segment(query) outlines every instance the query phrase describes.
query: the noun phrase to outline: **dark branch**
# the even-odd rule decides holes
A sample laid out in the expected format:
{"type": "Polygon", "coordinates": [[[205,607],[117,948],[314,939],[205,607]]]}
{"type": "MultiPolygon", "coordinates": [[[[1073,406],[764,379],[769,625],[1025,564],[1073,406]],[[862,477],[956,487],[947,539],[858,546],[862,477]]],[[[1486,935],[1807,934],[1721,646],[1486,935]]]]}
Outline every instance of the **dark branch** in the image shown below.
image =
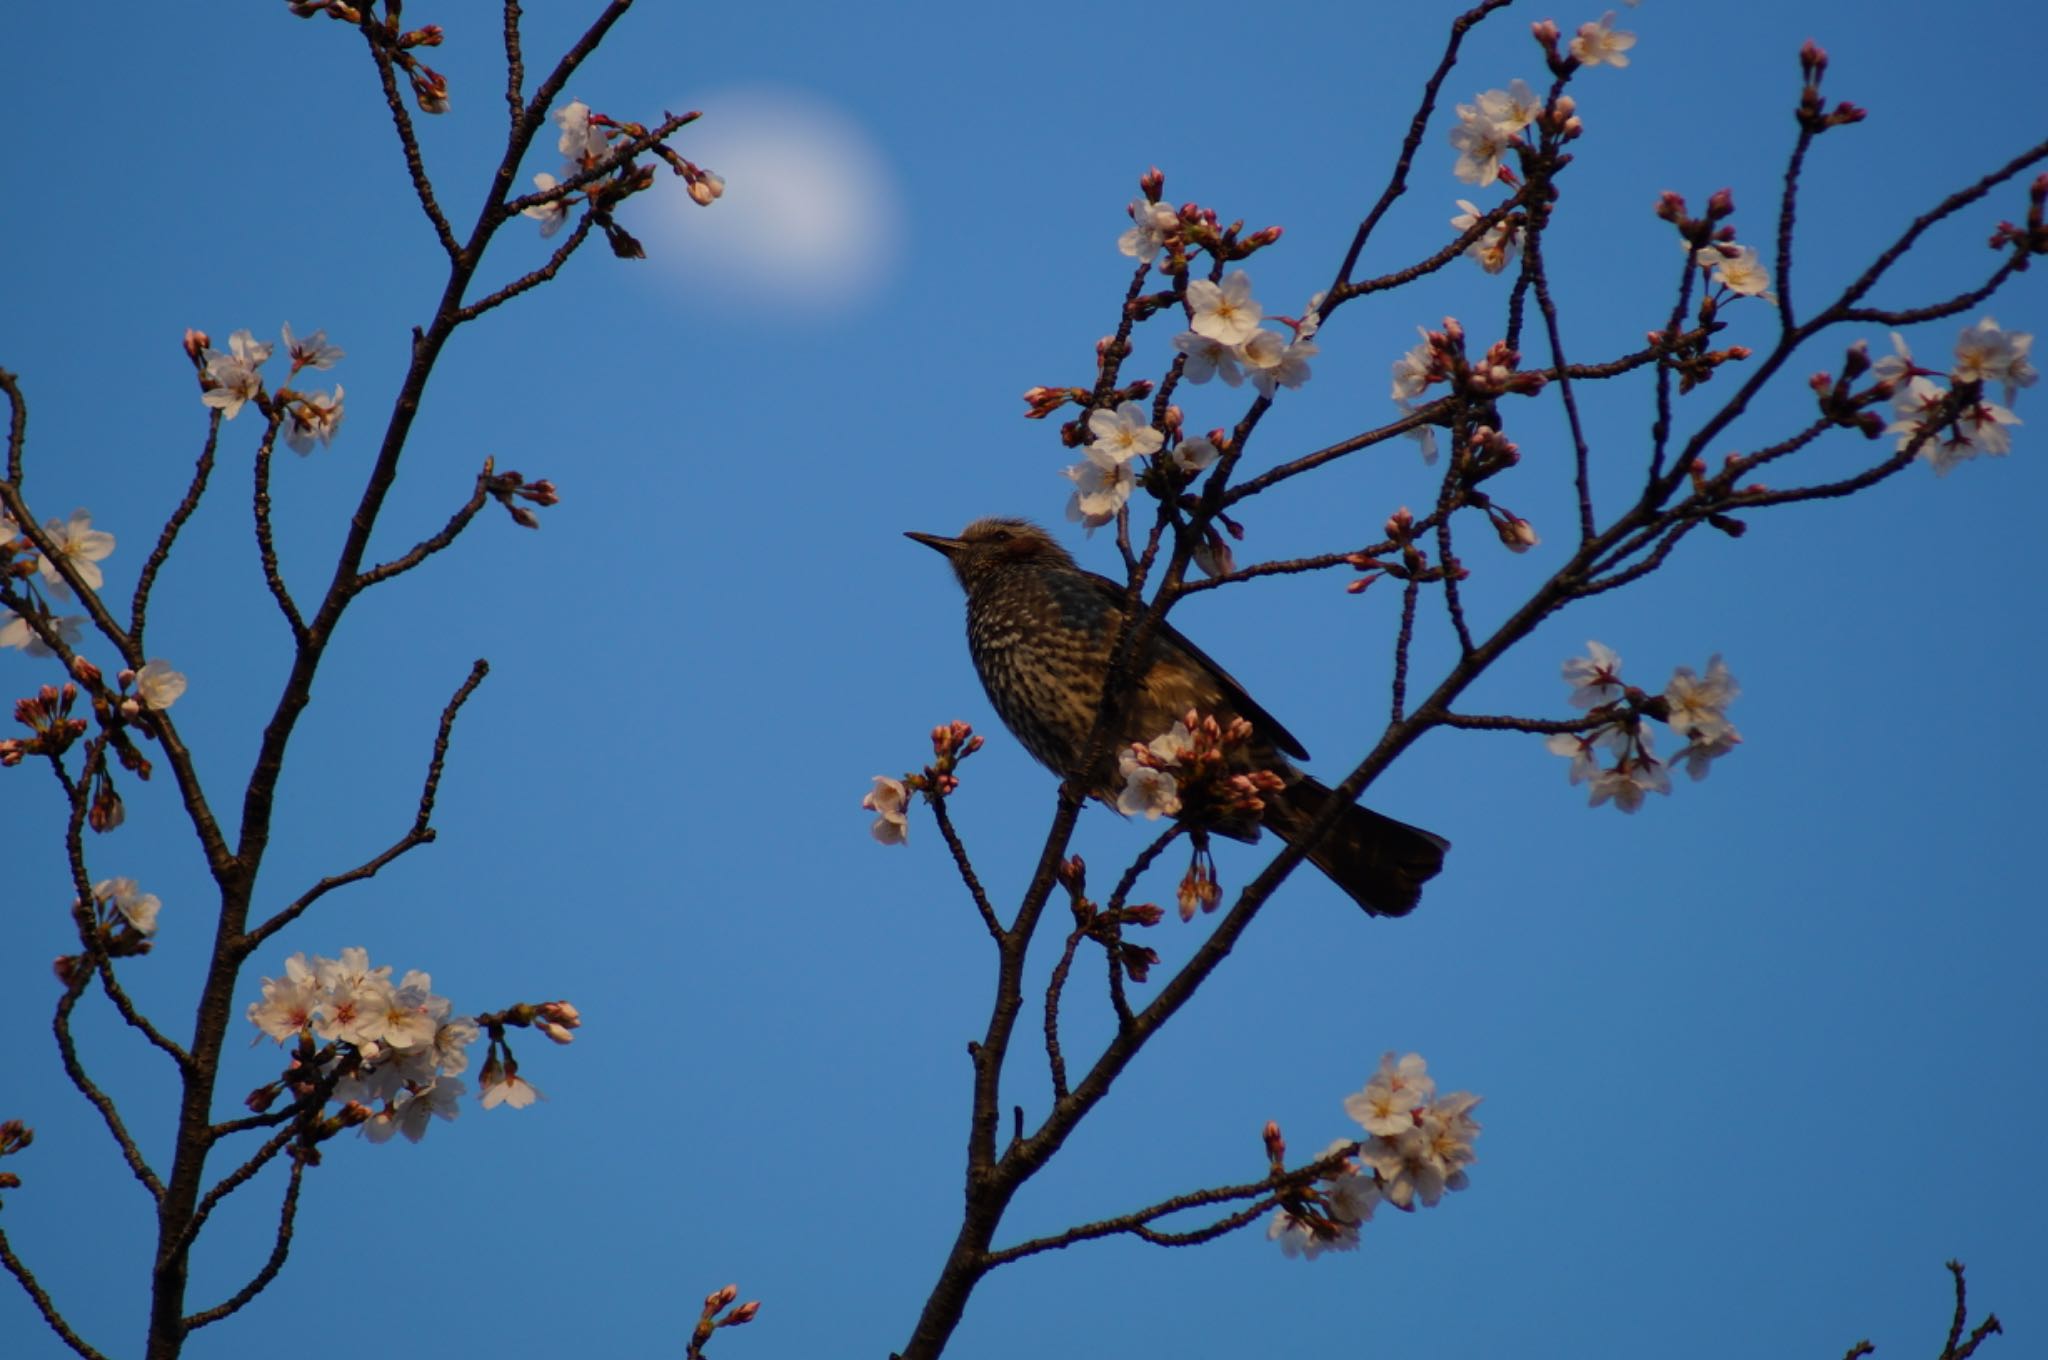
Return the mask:
{"type": "Polygon", "coordinates": [[[392,845],[373,858],[344,873],[323,878],[300,897],[237,941],[234,953],[245,958],[279,930],[297,918],[333,889],[369,878],[413,848],[433,841],[436,834],[430,823],[455,720],[464,704],[489,672],[488,662],[479,658],[442,711],[413,825],[392,845]]]}
{"type": "Polygon", "coordinates": [[[271,1255],[249,1283],[223,1303],[184,1318],[184,1328],[190,1332],[231,1315],[252,1300],[276,1278],[288,1255],[294,1230],[296,1210],[304,1172],[304,1162],[295,1160],[291,1165],[287,1185],[281,1205],[277,1234],[271,1255]]]}
{"type": "Polygon", "coordinates": [[[143,639],[148,601],[156,579],[184,525],[195,511],[206,489],[214,463],[222,415],[218,407],[209,410],[207,437],[185,495],[165,525],[154,548],[141,568],[131,603],[129,632],[138,651],[144,650],[143,639]]]}
{"type": "MultiPolygon", "coordinates": [[[[72,1351],[87,1360],[109,1360],[106,1356],[84,1341],[70,1326],[27,1266],[14,1252],[4,1231],[0,1229],[0,1262],[16,1279],[31,1299],[46,1323],[72,1351]]],[[[17,469],[9,476],[19,476],[17,469]]]]}

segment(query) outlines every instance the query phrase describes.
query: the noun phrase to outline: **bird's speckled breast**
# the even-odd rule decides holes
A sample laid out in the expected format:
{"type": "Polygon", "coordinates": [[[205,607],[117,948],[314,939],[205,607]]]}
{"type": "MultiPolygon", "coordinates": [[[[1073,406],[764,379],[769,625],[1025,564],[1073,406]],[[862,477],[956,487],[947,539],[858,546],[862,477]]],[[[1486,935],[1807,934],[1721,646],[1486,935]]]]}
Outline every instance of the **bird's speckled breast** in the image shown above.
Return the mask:
{"type": "Polygon", "coordinates": [[[1004,723],[1039,761],[1063,776],[1074,771],[1094,720],[1101,682],[1121,612],[1101,598],[1089,581],[1078,574],[1022,570],[991,574],[968,599],[968,639],[972,658],[989,698],[1004,723]]]}

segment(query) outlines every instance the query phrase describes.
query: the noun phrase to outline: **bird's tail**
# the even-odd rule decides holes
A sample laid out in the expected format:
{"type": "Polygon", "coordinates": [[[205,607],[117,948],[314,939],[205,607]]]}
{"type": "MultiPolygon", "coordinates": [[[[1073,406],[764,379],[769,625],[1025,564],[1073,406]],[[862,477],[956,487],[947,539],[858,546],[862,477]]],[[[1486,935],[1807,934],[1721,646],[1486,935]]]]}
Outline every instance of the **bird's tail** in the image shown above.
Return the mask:
{"type": "MultiPolygon", "coordinates": [[[[1419,903],[1422,885],[1440,871],[1450,842],[1432,833],[1397,821],[1356,803],[1343,808],[1331,828],[1306,852],[1309,860],[1371,915],[1404,916],[1419,903]]],[[[1331,789],[1306,775],[1280,792],[1268,797],[1263,823],[1290,844],[1298,844],[1332,797],[1331,789]]]]}

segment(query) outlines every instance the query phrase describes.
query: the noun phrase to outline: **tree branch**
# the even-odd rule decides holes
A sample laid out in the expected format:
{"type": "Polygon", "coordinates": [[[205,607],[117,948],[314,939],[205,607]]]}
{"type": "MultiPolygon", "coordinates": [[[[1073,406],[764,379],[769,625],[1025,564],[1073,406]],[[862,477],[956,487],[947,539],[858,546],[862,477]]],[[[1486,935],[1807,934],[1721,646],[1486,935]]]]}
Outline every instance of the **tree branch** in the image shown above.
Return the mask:
{"type": "Polygon", "coordinates": [[[235,942],[234,951],[239,957],[247,957],[278,931],[295,920],[321,898],[334,889],[369,878],[413,848],[434,841],[436,834],[430,822],[455,720],[464,704],[489,672],[488,662],[479,658],[442,711],[413,825],[396,842],[369,860],[344,873],[322,878],[299,898],[235,942]]]}
{"type": "Polygon", "coordinates": [[[277,1234],[271,1255],[249,1283],[223,1303],[186,1317],[182,1323],[188,1332],[210,1324],[231,1315],[252,1300],[276,1278],[288,1255],[293,1235],[296,1211],[305,1164],[296,1160],[291,1165],[287,1185],[281,1205],[277,1234]]]}

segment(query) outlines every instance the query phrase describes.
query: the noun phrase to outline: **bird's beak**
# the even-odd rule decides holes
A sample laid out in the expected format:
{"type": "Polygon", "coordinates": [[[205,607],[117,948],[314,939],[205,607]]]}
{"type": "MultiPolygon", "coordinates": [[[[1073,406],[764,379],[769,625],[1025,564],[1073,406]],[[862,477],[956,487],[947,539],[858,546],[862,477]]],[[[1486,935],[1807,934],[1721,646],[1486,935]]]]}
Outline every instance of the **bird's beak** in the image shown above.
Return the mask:
{"type": "Polygon", "coordinates": [[[965,543],[960,539],[907,530],[904,536],[951,557],[965,548],[965,543]]]}

